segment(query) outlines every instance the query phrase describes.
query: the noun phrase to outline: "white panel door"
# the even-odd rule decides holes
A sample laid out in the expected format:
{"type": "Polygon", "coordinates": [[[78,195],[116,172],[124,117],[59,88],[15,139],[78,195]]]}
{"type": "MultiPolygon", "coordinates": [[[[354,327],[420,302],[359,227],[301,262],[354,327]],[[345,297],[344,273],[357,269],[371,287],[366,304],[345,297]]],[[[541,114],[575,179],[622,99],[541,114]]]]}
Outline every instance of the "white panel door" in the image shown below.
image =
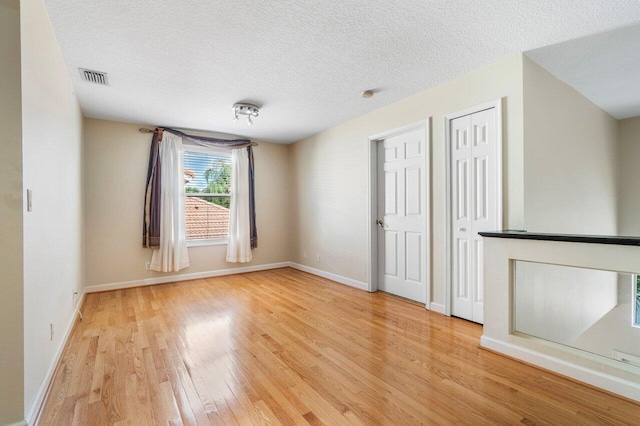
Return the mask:
{"type": "Polygon", "coordinates": [[[450,122],[451,178],[452,269],[452,315],[467,319],[479,323],[483,323],[483,241],[478,232],[500,230],[499,215],[497,210],[499,189],[498,172],[499,154],[496,124],[495,107],[455,119],[450,122]]]}
{"type": "Polygon", "coordinates": [[[426,303],[426,219],[425,210],[426,206],[425,169],[425,130],[417,130],[378,141],[378,219],[379,223],[378,238],[378,289],[422,303],[426,303]]]}

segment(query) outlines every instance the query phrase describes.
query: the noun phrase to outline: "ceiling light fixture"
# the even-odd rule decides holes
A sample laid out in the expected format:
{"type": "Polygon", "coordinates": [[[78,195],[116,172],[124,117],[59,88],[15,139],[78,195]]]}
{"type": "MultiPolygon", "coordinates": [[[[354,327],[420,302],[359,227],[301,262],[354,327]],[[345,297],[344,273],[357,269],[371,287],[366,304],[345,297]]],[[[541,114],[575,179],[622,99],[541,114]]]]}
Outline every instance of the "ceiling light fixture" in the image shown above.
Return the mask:
{"type": "Polygon", "coordinates": [[[247,116],[247,123],[250,127],[253,123],[252,117],[258,117],[259,113],[259,109],[256,105],[245,103],[235,103],[232,108],[234,113],[234,117],[233,121],[234,123],[238,122],[239,118],[238,116],[241,115],[247,116]]]}

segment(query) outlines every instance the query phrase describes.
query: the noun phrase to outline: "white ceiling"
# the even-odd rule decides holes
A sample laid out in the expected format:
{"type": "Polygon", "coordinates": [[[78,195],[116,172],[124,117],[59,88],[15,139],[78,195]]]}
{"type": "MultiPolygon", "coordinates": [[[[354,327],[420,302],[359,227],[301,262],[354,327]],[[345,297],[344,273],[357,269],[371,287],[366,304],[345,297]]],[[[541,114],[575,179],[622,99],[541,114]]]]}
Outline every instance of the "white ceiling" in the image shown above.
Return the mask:
{"type": "Polygon", "coordinates": [[[268,141],[290,143],[452,79],[511,55],[554,43],[626,25],[640,19],[639,0],[395,0],[186,0],[44,0],[85,116],[146,124],[216,131],[268,141]],[[262,107],[253,127],[247,127],[245,120],[233,124],[231,106],[237,101],[251,101],[262,107]],[[110,87],[103,87],[81,81],[78,67],[108,72],[110,87]],[[379,92],[371,99],[363,99],[359,93],[369,88],[379,92]]]}
{"type": "Polygon", "coordinates": [[[529,57],[613,116],[618,119],[640,116],[640,23],[623,28],[560,43],[526,52],[529,57]]]}

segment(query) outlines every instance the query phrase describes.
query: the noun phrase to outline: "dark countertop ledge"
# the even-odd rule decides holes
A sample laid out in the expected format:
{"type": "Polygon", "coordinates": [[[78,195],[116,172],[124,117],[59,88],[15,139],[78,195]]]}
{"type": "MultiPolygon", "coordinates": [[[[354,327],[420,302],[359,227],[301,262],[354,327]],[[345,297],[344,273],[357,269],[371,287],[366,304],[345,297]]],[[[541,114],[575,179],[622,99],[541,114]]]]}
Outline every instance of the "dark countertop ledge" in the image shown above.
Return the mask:
{"type": "Polygon", "coordinates": [[[521,239],[549,241],[561,241],[568,242],[591,243],[602,244],[623,245],[640,246],[640,237],[622,236],[589,235],[569,234],[536,233],[532,232],[503,230],[505,231],[483,232],[479,232],[480,236],[494,238],[521,239]]]}

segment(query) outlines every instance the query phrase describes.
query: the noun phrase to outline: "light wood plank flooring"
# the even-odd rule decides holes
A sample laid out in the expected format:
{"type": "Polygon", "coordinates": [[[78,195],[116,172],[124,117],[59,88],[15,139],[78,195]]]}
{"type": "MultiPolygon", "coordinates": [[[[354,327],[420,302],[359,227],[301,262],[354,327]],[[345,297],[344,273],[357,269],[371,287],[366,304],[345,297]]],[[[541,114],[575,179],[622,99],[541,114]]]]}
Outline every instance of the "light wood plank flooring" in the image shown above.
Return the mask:
{"type": "Polygon", "coordinates": [[[227,424],[232,425],[267,424],[358,425],[399,424],[542,424],[569,425],[640,424],[640,405],[478,348],[481,326],[429,312],[424,308],[381,293],[371,294],[291,269],[284,269],[86,295],[83,309],[84,321],[76,323],[38,423],[49,425],[227,424]]]}

